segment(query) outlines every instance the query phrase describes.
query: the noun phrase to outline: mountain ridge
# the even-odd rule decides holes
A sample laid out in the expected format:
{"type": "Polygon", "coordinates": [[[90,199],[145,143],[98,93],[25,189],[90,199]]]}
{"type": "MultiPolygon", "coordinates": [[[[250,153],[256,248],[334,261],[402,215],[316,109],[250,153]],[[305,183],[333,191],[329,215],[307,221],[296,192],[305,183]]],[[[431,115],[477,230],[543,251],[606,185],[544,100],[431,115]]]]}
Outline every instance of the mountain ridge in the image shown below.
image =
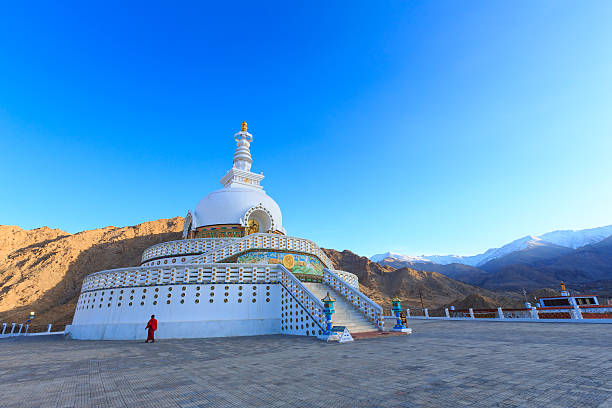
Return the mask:
{"type": "MultiPolygon", "coordinates": [[[[180,239],[184,221],[181,216],[169,219],[162,219],[125,227],[107,227],[70,234],[64,231],[45,227],[29,230],[25,230],[15,226],[0,226],[0,322],[20,322],[26,319],[30,311],[36,311],[36,324],[65,324],[71,321],[84,277],[91,273],[107,269],[139,265],[142,252],[148,247],[158,243],[180,239]]],[[[406,307],[420,307],[421,294],[426,307],[436,308],[471,295],[483,296],[505,306],[513,306],[517,300],[458,281],[436,272],[418,271],[408,268],[395,268],[378,264],[349,251],[324,250],[337,268],[353,272],[359,276],[361,290],[384,307],[388,313],[392,296],[399,293],[406,307]]]]}
{"type": "Polygon", "coordinates": [[[480,254],[470,256],[448,255],[413,256],[389,252],[373,255],[370,260],[381,263],[390,258],[398,261],[418,263],[433,263],[445,265],[456,263],[472,266],[480,267],[494,260],[515,252],[538,246],[556,246],[574,249],[598,243],[612,235],[612,225],[580,230],[557,230],[537,236],[533,235],[529,235],[515,240],[498,248],[491,248],[480,254]]]}

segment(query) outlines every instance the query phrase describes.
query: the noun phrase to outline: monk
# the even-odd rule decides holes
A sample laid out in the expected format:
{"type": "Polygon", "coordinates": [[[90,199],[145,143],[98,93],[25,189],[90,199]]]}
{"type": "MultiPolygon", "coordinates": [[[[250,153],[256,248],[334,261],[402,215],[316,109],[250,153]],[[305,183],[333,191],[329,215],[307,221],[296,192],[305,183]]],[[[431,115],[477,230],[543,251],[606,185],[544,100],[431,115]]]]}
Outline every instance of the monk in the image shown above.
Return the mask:
{"type": "Polygon", "coordinates": [[[151,318],[147,324],[147,325],[144,330],[148,330],[148,334],[147,339],[144,343],[148,343],[150,340],[153,344],[155,342],[154,337],[154,332],[157,328],[157,320],[155,319],[155,315],[152,315],[151,318]]]}

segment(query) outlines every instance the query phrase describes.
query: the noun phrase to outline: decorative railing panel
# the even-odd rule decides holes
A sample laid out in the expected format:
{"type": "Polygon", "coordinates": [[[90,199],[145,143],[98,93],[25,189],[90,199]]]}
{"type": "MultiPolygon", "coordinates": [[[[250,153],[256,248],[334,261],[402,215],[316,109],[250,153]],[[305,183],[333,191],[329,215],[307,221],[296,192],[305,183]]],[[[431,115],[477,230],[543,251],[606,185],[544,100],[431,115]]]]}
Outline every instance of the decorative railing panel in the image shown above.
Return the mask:
{"type": "Polygon", "coordinates": [[[143,252],[141,262],[143,263],[149,260],[169,256],[187,254],[199,254],[207,252],[225,245],[237,239],[238,238],[200,238],[198,239],[188,239],[165,242],[149,247],[143,252]]]}
{"type": "Polygon", "coordinates": [[[335,273],[343,280],[356,289],[359,290],[359,288],[358,277],[354,274],[349,272],[337,270],[334,270],[334,274],[335,273]]]}
{"type": "Polygon", "coordinates": [[[279,283],[282,265],[254,264],[187,264],[183,265],[156,267],[134,267],[109,270],[98,272],[88,276],[83,280],[82,292],[104,289],[139,286],[150,286],[180,284],[215,283],[279,283]]]}
{"type": "Polygon", "coordinates": [[[288,292],[289,297],[284,297],[281,306],[281,333],[287,334],[306,335],[320,335],[324,329],[325,315],[323,311],[324,306],[321,300],[319,299],[303,285],[301,281],[282,265],[279,265],[278,273],[282,287],[288,292]],[[304,316],[299,317],[297,311],[302,308],[306,313],[306,323],[311,323],[306,325],[302,319],[304,316]],[[296,308],[289,307],[290,304],[292,307],[295,302],[296,308]],[[295,315],[288,310],[295,311],[295,315]]]}
{"type": "Polygon", "coordinates": [[[373,323],[377,325],[378,329],[382,331],[384,326],[383,313],[382,307],[374,302],[338,275],[337,271],[326,269],[323,272],[323,276],[324,282],[328,285],[335,291],[343,296],[357,308],[373,323]]]}
{"type": "Polygon", "coordinates": [[[219,248],[207,252],[193,259],[192,263],[212,263],[219,262],[232,256],[251,249],[265,249],[295,251],[307,253],[314,255],[320,259],[326,267],[333,267],[333,263],[325,254],[314,242],[305,239],[275,234],[261,233],[256,233],[242,238],[236,239],[219,248]]]}
{"type": "Polygon", "coordinates": [[[583,319],[612,319],[612,306],[600,305],[580,305],[579,309],[583,319]]]}

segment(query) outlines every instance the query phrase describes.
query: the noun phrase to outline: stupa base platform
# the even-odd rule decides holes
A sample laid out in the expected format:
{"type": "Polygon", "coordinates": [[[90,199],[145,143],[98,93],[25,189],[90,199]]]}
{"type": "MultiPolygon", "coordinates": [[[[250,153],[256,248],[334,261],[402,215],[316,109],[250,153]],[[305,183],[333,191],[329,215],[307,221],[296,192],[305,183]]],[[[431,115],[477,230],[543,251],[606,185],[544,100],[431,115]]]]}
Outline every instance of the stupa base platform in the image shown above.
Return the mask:
{"type": "MultiPolygon", "coordinates": [[[[281,334],[280,319],[221,320],[170,322],[160,322],[155,335],[156,339],[199,338],[246,336],[281,334]]],[[[145,324],[139,323],[127,323],[125,324],[98,324],[76,325],[68,326],[66,333],[69,338],[79,340],[144,340],[146,336],[145,324]]]]}

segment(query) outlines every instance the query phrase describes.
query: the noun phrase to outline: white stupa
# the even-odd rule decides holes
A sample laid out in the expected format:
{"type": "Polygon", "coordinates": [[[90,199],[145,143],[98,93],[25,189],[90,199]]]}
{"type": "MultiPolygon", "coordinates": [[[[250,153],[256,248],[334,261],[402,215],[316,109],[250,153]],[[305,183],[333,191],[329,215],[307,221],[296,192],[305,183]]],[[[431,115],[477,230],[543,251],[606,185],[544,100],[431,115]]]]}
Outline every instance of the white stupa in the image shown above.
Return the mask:
{"type": "Polygon", "coordinates": [[[241,131],[234,135],[237,144],[232,167],[221,180],[222,189],[211,192],[200,201],[193,212],[188,214],[187,219],[191,219],[191,224],[187,226],[187,234],[184,238],[239,236],[246,234],[249,227],[251,231],[285,234],[282,224],[282,216],[280,208],[274,200],[265,193],[261,184],[264,175],[251,172],[252,159],[249,148],[252,141],[252,135],[248,133],[246,123],[243,123],[241,131]]]}
{"type": "Polygon", "coordinates": [[[101,271],[87,276],[84,281],[72,324],[66,330],[74,339],[142,339],[144,326],[150,315],[155,314],[159,323],[156,338],[212,337],[272,334],[286,334],[318,336],[324,331],[325,319],[321,300],[328,292],[337,299],[334,323],[344,325],[352,332],[382,330],[382,308],[360,292],[357,276],[349,272],[333,270],[333,264],[314,242],[300,238],[287,236],[283,227],[281,208],[262,188],[263,175],[251,172],[252,158],[249,148],[253,138],[244,122],[240,131],[234,135],[237,144],[232,167],[221,179],[222,188],[206,195],[186,217],[183,239],[155,245],[143,251],[141,266],[101,271]]]}

